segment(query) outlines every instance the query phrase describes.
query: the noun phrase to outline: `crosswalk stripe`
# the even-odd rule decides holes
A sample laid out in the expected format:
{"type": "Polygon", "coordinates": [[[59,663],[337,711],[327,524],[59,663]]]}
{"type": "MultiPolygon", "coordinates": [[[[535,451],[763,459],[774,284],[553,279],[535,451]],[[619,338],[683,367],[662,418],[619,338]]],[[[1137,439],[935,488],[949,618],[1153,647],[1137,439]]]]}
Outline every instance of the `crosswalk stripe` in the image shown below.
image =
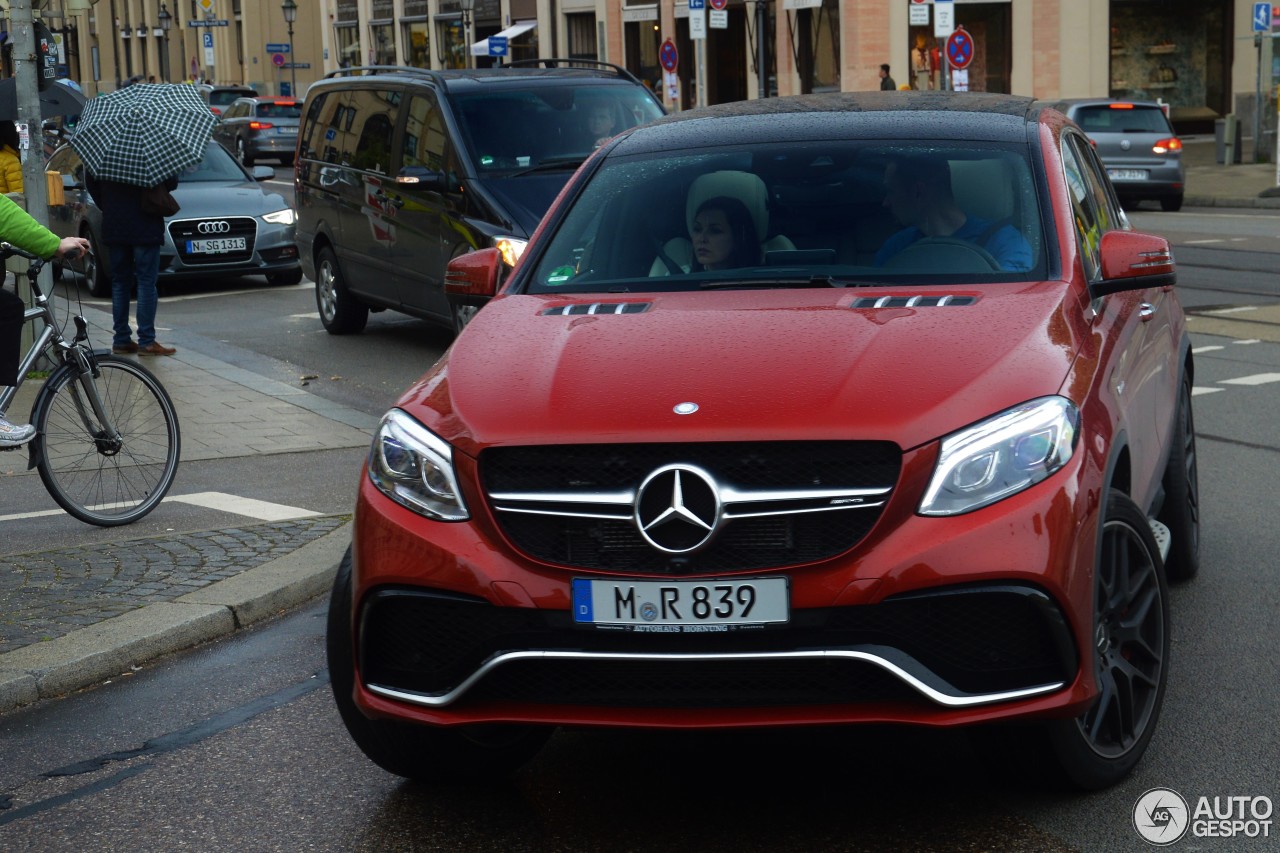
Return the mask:
{"type": "Polygon", "coordinates": [[[1276,382],[1280,382],[1280,373],[1263,373],[1223,380],[1219,380],[1219,384],[1238,385],[1254,386],[1276,382]]]}

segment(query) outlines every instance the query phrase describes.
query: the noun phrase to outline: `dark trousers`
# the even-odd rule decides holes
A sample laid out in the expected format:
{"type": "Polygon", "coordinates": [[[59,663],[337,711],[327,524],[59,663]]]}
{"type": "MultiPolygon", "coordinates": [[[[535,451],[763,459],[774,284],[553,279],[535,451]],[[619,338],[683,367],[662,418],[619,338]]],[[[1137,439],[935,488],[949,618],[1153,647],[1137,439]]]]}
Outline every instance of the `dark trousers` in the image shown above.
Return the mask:
{"type": "Polygon", "coordinates": [[[21,353],[21,332],[23,324],[23,317],[26,306],[22,299],[12,292],[0,286],[0,386],[12,386],[17,384],[17,376],[21,353]]]}

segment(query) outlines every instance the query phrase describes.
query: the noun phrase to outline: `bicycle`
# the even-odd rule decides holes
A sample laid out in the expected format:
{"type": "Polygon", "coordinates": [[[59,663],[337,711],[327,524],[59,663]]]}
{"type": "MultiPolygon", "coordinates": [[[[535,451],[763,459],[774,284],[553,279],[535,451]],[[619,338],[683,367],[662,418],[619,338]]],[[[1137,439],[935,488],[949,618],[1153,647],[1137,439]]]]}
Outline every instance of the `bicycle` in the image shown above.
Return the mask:
{"type": "Polygon", "coordinates": [[[31,261],[26,273],[35,304],[24,311],[24,321],[43,324],[20,364],[17,385],[0,391],[0,411],[5,411],[41,355],[56,365],[35,398],[30,418],[37,432],[30,444],[29,468],[36,468],[47,490],[62,509],[83,522],[105,527],[129,524],[147,515],[161,502],[174,480],[180,453],[180,432],[176,410],[165,388],[153,374],[132,360],[94,351],[90,344],[85,317],[74,314],[75,336],[69,341],[37,279],[45,260],[0,241],[0,260],[15,256],[31,261]]]}

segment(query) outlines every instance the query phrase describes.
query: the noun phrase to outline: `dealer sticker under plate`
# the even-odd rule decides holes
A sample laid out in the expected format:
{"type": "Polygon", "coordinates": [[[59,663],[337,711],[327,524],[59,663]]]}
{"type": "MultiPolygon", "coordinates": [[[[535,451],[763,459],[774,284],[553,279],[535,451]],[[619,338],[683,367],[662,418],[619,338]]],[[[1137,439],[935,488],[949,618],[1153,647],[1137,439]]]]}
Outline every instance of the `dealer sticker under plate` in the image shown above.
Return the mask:
{"type": "Polygon", "coordinates": [[[574,619],[575,623],[608,626],[632,626],[634,630],[687,632],[700,630],[701,626],[716,626],[711,630],[722,630],[728,626],[757,625],[788,622],[789,616],[788,582],[786,578],[774,577],[745,580],[657,581],[588,579],[578,578],[572,581],[574,619]]]}

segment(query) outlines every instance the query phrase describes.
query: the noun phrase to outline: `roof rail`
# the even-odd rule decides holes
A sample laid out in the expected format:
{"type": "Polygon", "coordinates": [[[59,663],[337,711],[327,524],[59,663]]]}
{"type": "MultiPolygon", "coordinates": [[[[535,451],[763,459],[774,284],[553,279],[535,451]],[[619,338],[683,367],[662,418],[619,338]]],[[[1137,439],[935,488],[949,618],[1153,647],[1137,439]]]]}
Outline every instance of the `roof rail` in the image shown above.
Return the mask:
{"type": "Polygon", "coordinates": [[[399,73],[417,74],[423,76],[437,76],[437,72],[431,69],[426,69],[413,66],[378,65],[368,65],[366,66],[353,66],[334,70],[324,75],[324,79],[348,76],[399,73]]]}
{"type": "Polygon", "coordinates": [[[571,68],[575,67],[588,69],[614,72],[619,76],[637,84],[642,84],[640,80],[625,68],[611,63],[590,59],[568,58],[539,58],[512,61],[503,66],[509,68],[518,67],[571,68]]]}

